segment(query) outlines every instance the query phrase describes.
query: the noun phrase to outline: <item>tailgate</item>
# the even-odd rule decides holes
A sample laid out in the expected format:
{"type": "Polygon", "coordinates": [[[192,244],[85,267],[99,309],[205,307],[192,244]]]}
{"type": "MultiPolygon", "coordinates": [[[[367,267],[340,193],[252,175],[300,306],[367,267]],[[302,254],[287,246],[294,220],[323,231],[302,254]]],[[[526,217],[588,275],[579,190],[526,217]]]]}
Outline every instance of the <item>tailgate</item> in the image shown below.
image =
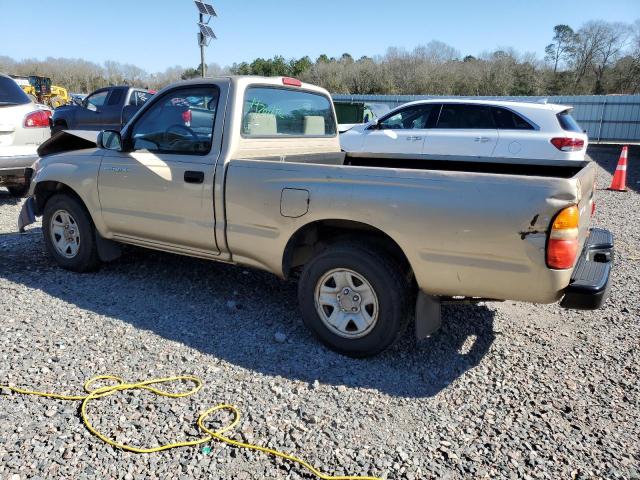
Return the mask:
{"type": "Polygon", "coordinates": [[[577,191],[578,207],[580,214],[579,232],[580,244],[580,251],[589,235],[589,228],[591,221],[591,215],[594,202],[595,188],[596,168],[594,162],[588,162],[586,166],[582,169],[572,178],[576,180],[577,191]]]}

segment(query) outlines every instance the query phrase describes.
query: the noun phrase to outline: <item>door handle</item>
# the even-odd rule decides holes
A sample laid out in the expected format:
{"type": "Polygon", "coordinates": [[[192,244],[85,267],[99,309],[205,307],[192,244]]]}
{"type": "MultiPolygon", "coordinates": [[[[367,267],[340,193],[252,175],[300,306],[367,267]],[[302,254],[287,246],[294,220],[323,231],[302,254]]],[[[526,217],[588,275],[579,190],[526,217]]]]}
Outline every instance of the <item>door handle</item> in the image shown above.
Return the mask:
{"type": "Polygon", "coordinates": [[[476,137],[474,140],[475,142],[486,143],[490,141],[490,138],[486,137],[476,137]]]}
{"type": "Polygon", "coordinates": [[[407,136],[407,141],[418,141],[422,140],[422,137],[418,136],[409,136],[408,138],[407,136]]]}
{"type": "Polygon", "coordinates": [[[187,183],[195,184],[199,184],[203,183],[204,179],[204,172],[198,171],[185,171],[184,176],[184,181],[187,183]]]}

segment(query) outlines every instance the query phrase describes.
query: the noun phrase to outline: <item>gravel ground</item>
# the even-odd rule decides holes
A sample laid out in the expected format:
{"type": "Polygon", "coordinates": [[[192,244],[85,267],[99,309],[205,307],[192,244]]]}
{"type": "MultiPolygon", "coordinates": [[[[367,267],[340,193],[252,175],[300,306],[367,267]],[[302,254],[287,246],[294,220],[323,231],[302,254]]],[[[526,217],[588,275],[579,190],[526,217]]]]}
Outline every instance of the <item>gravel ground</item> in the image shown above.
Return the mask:
{"type": "MultiPolygon", "coordinates": [[[[21,204],[0,190],[0,382],[49,390],[80,393],[83,381],[96,374],[114,373],[130,381],[177,374],[199,375],[207,384],[198,395],[182,400],[157,399],[148,393],[120,394],[89,407],[97,427],[117,439],[141,446],[194,437],[197,414],[214,403],[229,402],[239,406],[244,416],[234,437],[294,452],[331,474],[378,475],[387,478],[639,478],[640,450],[639,328],[640,252],[640,150],[631,151],[627,194],[599,190],[596,224],[613,230],[618,244],[611,299],[603,309],[592,312],[564,311],[556,305],[534,306],[512,302],[446,307],[443,330],[416,346],[408,335],[395,348],[371,360],[354,360],[337,355],[320,346],[300,324],[295,285],[255,271],[128,247],[123,258],[95,274],[77,275],[58,269],[44,256],[39,225],[20,236],[14,224],[21,204]]],[[[45,478],[213,478],[217,479],[310,478],[288,463],[213,443],[211,452],[195,447],[148,455],[128,454],[105,445],[88,433],[79,420],[78,403],[2,394],[0,398],[0,479],[45,478]]],[[[600,165],[598,186],[608,186],[620,148],[597,148],[590,152],[600,165]]]]}

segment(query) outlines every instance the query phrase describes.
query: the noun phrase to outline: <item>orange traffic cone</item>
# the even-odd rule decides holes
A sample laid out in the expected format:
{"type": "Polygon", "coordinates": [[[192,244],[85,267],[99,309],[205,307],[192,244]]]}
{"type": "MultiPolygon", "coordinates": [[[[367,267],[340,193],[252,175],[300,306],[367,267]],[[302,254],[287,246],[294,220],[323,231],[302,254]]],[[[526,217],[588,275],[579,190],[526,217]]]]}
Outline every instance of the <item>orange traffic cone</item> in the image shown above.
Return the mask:
{"type": "Polygon", "coordinates": [[[626,145],[622,149],[613,179],[609,190],[618,191],[627,191],[626,184],[626,172],[627,168],[628,148],[626,145]]]}

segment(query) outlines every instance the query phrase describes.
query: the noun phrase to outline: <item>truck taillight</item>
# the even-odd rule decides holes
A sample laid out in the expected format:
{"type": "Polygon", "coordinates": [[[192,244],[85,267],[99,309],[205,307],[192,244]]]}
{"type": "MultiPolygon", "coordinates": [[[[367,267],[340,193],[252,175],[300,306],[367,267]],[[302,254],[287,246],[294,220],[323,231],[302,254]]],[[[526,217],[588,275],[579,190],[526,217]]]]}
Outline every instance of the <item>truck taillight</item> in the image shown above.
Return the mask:
{"type": "Polygon", "coordinates": [[[579,138],[558,137],[551,139],[551,143],[559,150],[567,152],[574,151],[581,151],[584,147],[584,140],[579,138]]]}
{"type": "Polygon", "coordinates": [[[571,206],[560,211],[554,219],[549,235],[547,246],[546,256],[547,266],[553,269],[568,269],[572,268],[575,262],[578,251],[579,241],[579,211],[577,206],[571,206]]]}
{"type": "Polygon", "coordinates": [[[40,110],[29,113],[25,118],[24,121],[24,128],[42,128],[50,126],[49,121],[50,116],[51,118],[51,112],[47,110],[40,110]]]}
{"type": "Polygon", "coordinates": [[[189,127],[191,124],[192,118],[192,114],[191,110],[187,110],[182,113],[182,118],[185,125],[189,127]]]}

